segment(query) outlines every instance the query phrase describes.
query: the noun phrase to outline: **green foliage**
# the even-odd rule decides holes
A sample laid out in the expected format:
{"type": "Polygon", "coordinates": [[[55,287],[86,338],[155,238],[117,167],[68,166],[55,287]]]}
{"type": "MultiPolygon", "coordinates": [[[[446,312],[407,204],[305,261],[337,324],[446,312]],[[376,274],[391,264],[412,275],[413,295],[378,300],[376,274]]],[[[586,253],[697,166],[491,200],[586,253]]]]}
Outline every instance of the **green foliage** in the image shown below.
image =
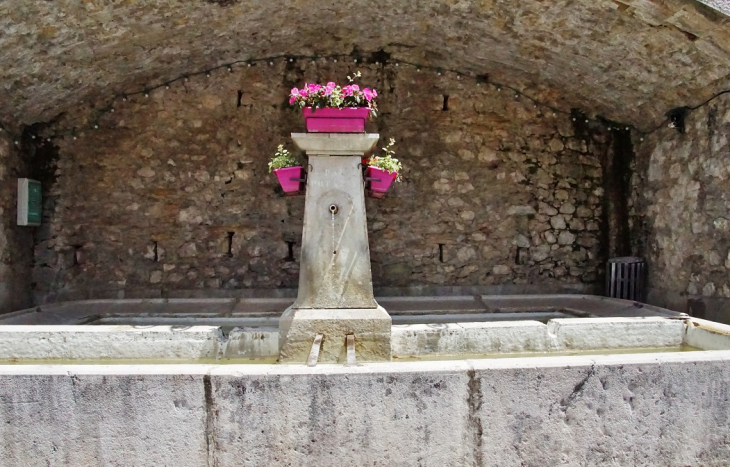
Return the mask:
{"type": "Polygon", "coordinates": [[[302,165],[301,161],[297,157],[293,155],[286,149],[285,149],[283,144],[280,144],[274,156],[268,164],[269,168],[269,173],[276,169],[298,166],[302,165]]]}
{"type": "Polygon", "coordinates": [[[388,145],[381,149],[385,152],[385,156],[373,156],[368,161],[368,165],[387,171],[389,173],[397,172],[399,174],[396,179],[399,183],[401,180],[400,172],[402,171],[402,165],[400,161],[392,156],[396,155],[392,148],[395,143],[395,139],[390,138],[388,145]]]}

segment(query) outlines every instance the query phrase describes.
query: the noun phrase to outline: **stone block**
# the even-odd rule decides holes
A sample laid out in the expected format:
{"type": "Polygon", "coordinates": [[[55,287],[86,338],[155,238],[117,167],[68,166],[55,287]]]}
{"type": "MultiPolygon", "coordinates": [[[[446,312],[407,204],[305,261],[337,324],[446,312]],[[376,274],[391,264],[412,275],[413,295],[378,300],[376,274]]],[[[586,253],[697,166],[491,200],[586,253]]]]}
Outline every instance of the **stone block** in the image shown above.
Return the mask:
{"type": "Polygon", "coordinates": [[[555,319],[548,321],[548,330],[555,338],[556,347],[567,349],[604,349],[623,347],[653,347],[676,346],[682,345],[685,328],[685,324],[679,320],[670,320],[658,317],[649,317],[645,318],[577,318],[555,319]]]}
{"type": "MultiPolygon", "coordinates": [[[[191,326],[180,329],[170,326],[146,326],[140,329],[135,326],[82,326],[60,325],[55,326],[33,325],[0,326],[0,359],[58,359],[62,360],[76,359],[87,360],[110,359],[190,359],[213,358],[217,356],[221,336],[219,328],[211,326],[191,326]]],[[[128,317],[128,322],[134,319],[128,317]]]]}
{"type": "Polygon", "coordinates": [[[408,364],[411,370],[428,367],[435,368],[431,373],[404,372],[403,364],[392,363],[353,369],[325,365],[312,369],[288,366],[278,368],[275,374],[252,373],[246,370],[241,374],[232,374],[224,369],[211,373],[211,400],[217,414],[211,425],[215,438],[213,453],[214,464],[222,467],[245,466],[332,466],[344,463],[354,465],[415,466],[420,465],[426,467],[474,465],[470,431],[474,420],[470,417],[467,368],[464,364],[408,364]]]}
{"type": "Polygon", "coordinates": [[[324,156],[343,156],[362,155],[370,151],[379,139],[380,135],[366,133],[362,134],[342,133],[292,133],[292,139],[297,146],[308,154],[324,156]]]}
{"type": "Polygon", "coordinates": [[[352,333],[355,337],[355,346],[357,362],[389,361],[391,348],[391,327],[392,321],[385,309],[380,307],[372,309],[301,309],[291,307],[284,312],[279,323],[280,363],[306,363],[315,337],[319,334],[324,335],[318,362],[323,363],[344,363],[346,359],[346,336],[352,333]]]}
{"type": "Polygon", "coordinates": [[[201,374],[121,374],[110,371],[104,374],[81,374],[66,366],[66,370],[41,374],[30,369],[21,374],[0,376],[0,398],[5,406],[14,406],[12,412],[4,411],[0,417],[0,435],[5,443],[0,450],[3,465],[12,466],[66,465],[81,466],[115,465],[197,467],[208,464],[209,439],[206,430],[207,413],[205,376],[201,374]]]}
{"type": "Polygon", "coordinates": [[[730,419],[726,404],[730,371],[726,360],[706,361],[690,364],[668,358],[636,355],[591,359],[576,357],[561,359],[526,359],[519,363],[502,361],[474,361],[474,374],[471,386],[477,392],[470,397],[480,402],[480,429],[477,441],[479,464],[485,466],[525,465],[602,466],[606,465],[661,466],[724,465],[730,454],[726,440],[730,419]]]}

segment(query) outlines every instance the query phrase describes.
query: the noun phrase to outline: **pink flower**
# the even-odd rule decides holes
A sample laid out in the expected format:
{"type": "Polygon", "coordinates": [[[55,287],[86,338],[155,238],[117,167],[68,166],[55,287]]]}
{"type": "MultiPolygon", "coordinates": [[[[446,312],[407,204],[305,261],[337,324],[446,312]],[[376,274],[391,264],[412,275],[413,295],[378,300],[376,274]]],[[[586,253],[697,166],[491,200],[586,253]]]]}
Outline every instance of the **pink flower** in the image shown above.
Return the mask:
{"type": "Polygon", "coordinates": [[[291,89],[291,95],[293,96],[297,96],[299,95],[299,91],[297,87],[291,89]]]}
{"type": "Polygon", "coordinates": [[[300,96],[305,98],[308,97],[309,94],[307,88],[305,88],[307,87],[303,88],[298,92],[300,92],[300,96]]]}
{"type": "Polygon", "coordinates": [[[295,96],[291,96],[293,97],[290,97],[289,102],[290,105],[294,104],[295,101],[296,103],[297,98],[295,96]]]}
{"type": "Polygon", "coordinates": [[[328,82],[327,84],[327,88],[334,89],[336,87],[336,83],[332,82],[328,82]]]}
{"type": "Polygon", "coordinates": [[[373,97],[377,97],[378,95],[377,91],[374,89],[372,89],[372,93],[373,97]]]}
{"type": "Polygon", "coordinates": [[[371,101],[373,99],[373,95],[371,90],[368,88],[366,88],[362,91],[367,101],[371,101]]]}
{"type": "Polygon", "coordinates": [[[343,92],[345,96],[351,96],[353,95],[353,91],[352,86],[348,86],[350,85],[343,87],[343,92]]]}
{"type": "Polygon", "coordinates": [[[359,91],[360,89],[358,85],[354,84],[352,85],[351,86],[352,90],[355,91],[359,91]]]}
{"type": "Polygon", "coordinates": [[[331,95],[333,91],[333,88],[327,87],[325,88],[324,89],[324,95],[331,95]]]}

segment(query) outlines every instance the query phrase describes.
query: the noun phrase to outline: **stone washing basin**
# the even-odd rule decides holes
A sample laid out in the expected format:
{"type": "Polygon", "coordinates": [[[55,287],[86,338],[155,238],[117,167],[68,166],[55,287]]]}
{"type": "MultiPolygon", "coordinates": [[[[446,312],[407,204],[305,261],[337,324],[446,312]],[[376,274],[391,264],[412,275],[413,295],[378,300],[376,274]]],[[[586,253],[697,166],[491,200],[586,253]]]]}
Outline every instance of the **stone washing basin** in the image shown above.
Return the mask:
{"type": "Polygon", "coordinates": [[[108,465],[123,458],[126,465],[196,467],[203,465],[232,466],[336,465],[346,458],[358,465],[425,466],[587,465],[682,466],[726,465],[730,455],[730,327],[653,307],[600,297],[556,296],[487,296],[378,299],[393,314],[392,340],[393,362],[348,365],[336,364],[275,364],[278,347],[278,330],[270,325],[288,304],[286,300],[134,300],[65,303],[4,315],[0,325],[0,422],[3,465],[108,465]]]}
{"type": "MultiPolygon", "coordinates": [[[[730,342],[718,324],[692,319],[681,313],[622,300],[583,295],[475,296],[453,297],[390,297],[377,300],[392,314],[393,324],[391,334],[393,360],[486,358],[607,353],[674,352],[678,350],[711,350],[730,349],[730,342]]],[[[13,363],[53,362],[120,363],[152,361],[156,363],[275,363],[279,350],[278,318],[290,303],[290,299],[151,299],[147,300],[95,300],[54,304],[4,315],[0,321],[0,362],[13,363]]]]}

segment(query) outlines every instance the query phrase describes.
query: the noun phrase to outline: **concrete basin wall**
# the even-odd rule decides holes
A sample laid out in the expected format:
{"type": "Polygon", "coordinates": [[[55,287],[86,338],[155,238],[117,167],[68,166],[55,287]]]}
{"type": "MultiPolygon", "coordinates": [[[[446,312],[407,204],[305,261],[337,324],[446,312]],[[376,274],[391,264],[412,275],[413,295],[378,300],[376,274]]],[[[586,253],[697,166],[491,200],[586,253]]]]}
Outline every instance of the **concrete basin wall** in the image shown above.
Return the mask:
{"type": "Polygon", "coordinates": [[[374,364],[353,368],[331,365],[314,367],[272,365],[0,366],[0,460],[7,466],[71,465],[88,466],[327,466],[331,465],[384,466],[607,466],[726,466],[730,453],[730,351],[671,354],[534,358],[374,364]]]}

